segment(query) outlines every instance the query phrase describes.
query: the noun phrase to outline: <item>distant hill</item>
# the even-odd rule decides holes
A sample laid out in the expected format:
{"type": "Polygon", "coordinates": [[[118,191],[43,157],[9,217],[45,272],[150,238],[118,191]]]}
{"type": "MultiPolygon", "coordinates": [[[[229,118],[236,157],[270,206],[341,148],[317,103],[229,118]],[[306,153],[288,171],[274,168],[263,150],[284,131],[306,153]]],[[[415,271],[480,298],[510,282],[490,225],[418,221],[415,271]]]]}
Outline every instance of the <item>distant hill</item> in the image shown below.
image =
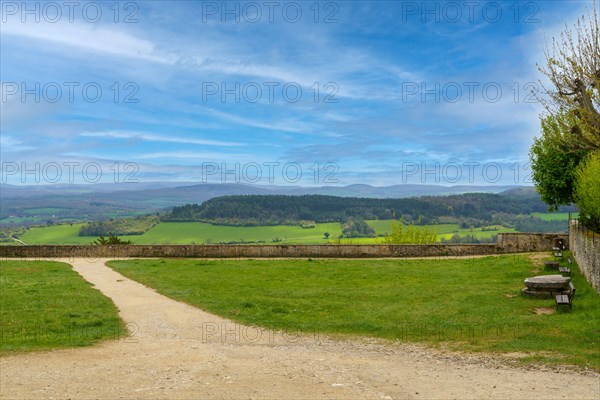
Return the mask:
{"type": "Polygon", "coordinates": [[[469,193],[460,195],[438,196],[428,196],[394,199],[387,199],[327,196],[323,195],[304,195],[300,196],[278,195],[256,195],[226,196],[210,199],[199,205],[193,204],[177,207],[164,217],[164,221],[201,221],[229,225],[262,225],[297,224],[303,221],[328,222],[338,221],[343,222],[350,218],[367,219],[387,219],[403,217],[407,220],[426,224],[453,221],[466,220],[491,222],[497,214],[529,214],[533,212],[544,212],[546,207],[538,200],[515,196],[486,193],[469,193]]]}
{"type": "Polygon", "coordinates": [[[190,201],[199,203],[210,198],[228,195],[261,194],[300,195],[317,194],[347,197],[386,198],[401,198],[428,195],[442,195],[459,194],[472,192],[489,193],[498,193],[519,187],[511,186],[464,186],[418,185],[410,184],[378,187],[364,184],[359,184],[344,186],[302,187],[297,186],[253,185],[234,183],[210,183],[196,184],[188,183],[153,182],[149,183],[128,183],[94,184],[83,185],[79,184],[35,185],[20,185],[0,184],[0,198],[4,200],[19,198],[45,197],[52,201],[59,197],[66,197],[71,200],[80,197],[84,199],[96,198],[104,200],[110,199],[117,193],[120,198],[126,201],[131,200],[157,200],[161,207],[169,207],[190,201]]]}
{"type": "Polygon", "coordinates": [[[513,198],[539,199],[541,198],[534,187],[514,187],[499,193],[502,195],[513,198]]]}
{"type": "Polygon", "coordinates": [[[430,195],[436,196],[443,195],[460,194],[472,192],[485,193],[500,193],[514,187],[512,186],[455,186],[425,185],[409,184],[379,187],[363,184],[356,184],[345,186],[327,186],[311,188],[310,187],[298,188],[273,187],[269,190],[275,194],[290,195],[325,195],[345,197],[380,198],[403,198],[430,195]]]}
{"type": "Polygon", "coordinates": [[[399,185],[380,187],[365,185],[311,187],[217,183],[195,184],[187,182],[152,182],[150,183],[126,183],[83,185],[46,185],[24,186],[0,184],[0,226],[28,225],[51,222],[87,221],[114,218],[166,211],[185,204],[200,204],[215,197],[243,195],[284,195],[289,196],[320,195],[362,198],[398,199],[426,195],[430,196],[451,195],[473,192],[499,194],[509,197],[537,196],[533,188],[510,186],[463,186],[419,185],[399,185]]]}

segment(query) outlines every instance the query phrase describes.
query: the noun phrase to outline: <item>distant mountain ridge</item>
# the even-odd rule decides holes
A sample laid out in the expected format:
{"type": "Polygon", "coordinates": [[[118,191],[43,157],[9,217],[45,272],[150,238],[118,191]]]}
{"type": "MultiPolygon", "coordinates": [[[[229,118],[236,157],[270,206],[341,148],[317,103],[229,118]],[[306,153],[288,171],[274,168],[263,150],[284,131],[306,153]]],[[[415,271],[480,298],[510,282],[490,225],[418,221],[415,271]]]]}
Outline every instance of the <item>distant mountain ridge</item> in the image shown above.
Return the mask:
{"type": "Polygon", "coordinates": [[[187,182],[155,182],[142,183],[83,185],[47,185],[23,186],[0,184],[0,227],[24,225],[102,220],[168,211],[174,207],[189,204],[200,204],[214,198],[226,196],[255,195],[276,195],[295,196],[312,195],[380,199],[398,199],[425,196],[444,196],[474,193],[500,194],[512,198],[524,198],[540,203],[538,195],[533,187],[513,186],[469,186],[415,185],[411,184],[380,187],[363,184],[342,186],[304,187],[297,186],[253,185],[233,183],[219,183],[191,184],[187,182]]]}
{"type": "Polygon", "coordinates": [[[106,195],[118,192],[120,196],[136,198],[157,196],[161,197],[181,194],[185,196],[193,194],[199,196],[192,199],[186,197],[186,201],[201,202],[213,197],[228,195],[255,194],[270,194],[293,195],[319,194],[346,197],[391,198],[400,198],[427,195],[441,195],[460,194],[472,192],[491,193],[498,193],[515,188],[529,188],[520,186],[477,186],[461,185],[453,186],[414,184],[407,184],[387,186],[373,186],[365,184],[356,184],[344,186],[332,186],[310,187],[266,185],[253,185],[237,183],[208,183],[174,182],[153,182],[147,183],[74,184],[40,185],[22,185],[0,184],[0,198],[4,199],[19,197],[85,195],[97,194],[106,195]]]}
{"type": "Polygon", "coordinates": [[[363,184],[342,186],[304,187],[297,186],[253,185],[237,183],[150,182],[146,183],[134,183],[90,184],[65,184],[24,186],[5,184],[0,184],[0,226],[28,225],[77,221],[103,220],[164,211],[187,204],[199,204],[216,197],[239,195],[325,195],[345,197],[380,198],[402,198],[426,195],[448,195],[474,192],[497,193],[516,188],[512,186],[453,186],[449,187],[438,185],[399,185],[380,187],[363,184]]]}

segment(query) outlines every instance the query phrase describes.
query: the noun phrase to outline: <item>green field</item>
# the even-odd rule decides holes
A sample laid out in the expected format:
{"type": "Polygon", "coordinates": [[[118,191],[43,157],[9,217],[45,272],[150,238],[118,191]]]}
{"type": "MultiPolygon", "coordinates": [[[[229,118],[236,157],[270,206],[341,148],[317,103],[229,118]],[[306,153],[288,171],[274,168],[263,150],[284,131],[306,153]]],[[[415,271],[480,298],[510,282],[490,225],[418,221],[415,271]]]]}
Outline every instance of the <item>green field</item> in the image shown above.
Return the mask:
{"type": "MultiPolygon", "coordinates": [[[[476,228],[460,228],[458,224],[433,224],[429,225],[422,225],[433,229],[438,235],[437,240],[440,241],[443,239],[449,240],[454,234],[458,234],[461,236],[471,235],[478,239],[490,238],[499,233],[510,232],[516,232],[515,228],[508,228],[501,226],[492,226],[476,228]]],[[[377,234],[384,234],[390,231],[391,229],[392,220],[368,220],[367,223],[374,228],[377,234]]],[[[383,238],[379,237],[375,238],[355,238],[342,240],[341,243],[362,244],[372,244],[383,243],[383,238]]]]}
{"type": "MultiPolygon", "coordinates": [[[[275,226],[253,226],[249,227],[213,225],[199,222],[162,222],[141,235],[124,236],[127,240],[131,240],[136,244],[194,244],[228,242],[275,243],[320,244],[335,243],[337,238],[341,233],[341,227],[339,223],[318,223],[315,228],[304,229],[298,226],[279,225],[275,226]],[[330,233],[329,241],[324,238],[324,232],[330,233]]],[[[61,225],[31,228],[19,238],[27,244],[87,244],[93,241],[95,237],[82,237],[78,235],[81,224],[61,225]]],[[[462,235],[472,235],[478,238],[488,238],[500,232],[515,232],[512,228],[497,227],[496,231],[483,231],[482,228],[462,229],[456,224],[441,224],[429,226],[438,231],[438,240],[451,238],[454,233],[462,235]]],[[[390,230],[392,220],[372,220],[367,222],[379,233],[383,234],[390,230]]],[[[340,243],[372,244],[377,243],[382,243],[382,238],[353,238],[351,239],[342,239],[340,243]]]]}
{"type": "Polygon", "coordinates": [[[65,208],[47,207],[43,208],[38,208],[23,210],[23,213],[28,214],[53,214],[62,212],[66,210],[65,208]]]}
{"type": "Polygon", "coordinates": [[[0,266],[0,354],[37,350],[83,346],[94,344],[101,340],[118,338],[126,334],[123,322],[118,316],[118,311],[113,302],[95,289],[78,274],[72,270],[71,266],[65,263],[38,261],[11,261],[3,260],[0,266]]]}
{"type": "Polygon", "coordinates": [[[254,260],[239,261],[179,260],[136,260],[112,261],[108,264],[119,272],[157,290],[165,295],[227,318],[243,323],[290,331],[365,336],[439,345],[455,350],[526,353],[521,362],[543,362],[553,364],[575,364],[600,370],[600,298],[574,266],[572,280],[577,289],[573,309],[560,310],[551,315],[538,315],[533,311],[537,308],[554,308],[554,299],[530,299],[520,295],[524,278],[541,273],[528,258],[521,256],[502,256],[473,259],[422,260],[289,260],[282,261],[254,260]]]}
{"type": "MultiPolygon", "coordinates": [[[[560,213],[556,212],[558,213],[532,213],[531,215],[539,218],[546,221],[568,221],[569,215],[569,213],[560,213]]],[[[571,213],[572,218],[577,218],[579,213],[571,213]]]]}
{"type": "MultiPolygon", "coordinates": [[[[254,227],[222,226],[196,222],[163,222],[152,228],[142,235],[124,236],[127,240],[131,240],[136,244],[197,244],[236,241],[255,242],[263,241],[269,243],[278,238],[287,243],[328,243],[324,238],[324,232],[329,232],[332,236],[341,234],[341,228],[339,223],[317,224],[316,228],[304,229],[298,226],[262,226],[254,227]]],[[[82,224],[73,224],[72,226],[66,225],[32,228],[19,238],[29,244],[70,244],[89,243],[95,239],[91,237],[81,237],[77,235],[82,224]]]]}
{"type": "Polygon", "coordinates": [[[0,220],[0,226],[5,226],[21,224],[29,223],[34,224],[38,224],[44,221],[43,220],[43,219],[39,217],[10,217],[0,220]]]}
{"type": "Polygon", "coordinates": [[[499,233],[505,233],[518,232],[513,228],[508,228],[501,226],[486,226],[488,227],[472,228],[464,228],[459,229],[453,233],[443,233],[438,235],[438,239],[444,238],[449,239],[454,235],[452,234],[457,233],[461,236],[471,235],[479,239],[490,238],[499,233]]]}
{"type": "MultiPolygon", "coordinates": [[[[372,227],[374,228],[377,234],[385,234],[391,230],[392,222],[394,220],[367,220],[366,222],[372,227]]],[[[461,230],[458,224],[432,224],[427,226],[434,229],[438,234],[445,234],[449,233],[458,232],[461,230]]]]}
{"type": "MultiPolygon", "coordinates": [[[[258,242],[262,241],[270,243],[277,237],[284,242],[301,243],[327,243],[323,233],[328,232],[333,236],[341,235],[341,228],[339,223],[333,223],[317,224],[316,228],[304,229],[298,226],[285,226],[287,225],[242,227],[236,226],[223,226],[197,222],[181,222],[177,223],[161,223],[147,232],[139,243],[176,243],[180,244],[195,243],[210,243],[234,241],[258,242]]],[[[138,243],[137,237],[131,237],[134,242],[138,243]]]]}
{"type": "Polygon", "coordinates": [[[78,236],[80,228],[83,224],[74,224],[72,225],[59,225],[31,228],[20,237],[19,239],[30,245],[41,244],[87,244],[94,240],[94,238],[88,237],[82,237],[78,236]]]}

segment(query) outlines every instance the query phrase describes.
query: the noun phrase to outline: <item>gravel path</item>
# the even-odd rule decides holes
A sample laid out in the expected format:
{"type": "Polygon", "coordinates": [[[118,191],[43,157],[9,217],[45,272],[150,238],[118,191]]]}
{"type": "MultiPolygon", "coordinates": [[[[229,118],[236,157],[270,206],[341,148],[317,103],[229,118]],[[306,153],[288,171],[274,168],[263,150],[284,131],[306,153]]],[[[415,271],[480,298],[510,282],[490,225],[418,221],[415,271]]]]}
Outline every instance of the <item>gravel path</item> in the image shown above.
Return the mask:
{"type": "Polygon", "coordinates": [[[404,399],[515,399],[519,398],[554,399],[599,399],[600,375],[512,368],[492,357],[441,353],[416,346],[369,340],[340,341],[317,335],[291,336],[237,324],[168,298],[115,272],[104,265],[105,259],[93,262],[82,259],[69,260],[77,272],[115,302],[133,334],[128,337],[87,348],[53,351],[4,357],[0,361],[0,398],[131,399],[265,398],[404,399]]]}

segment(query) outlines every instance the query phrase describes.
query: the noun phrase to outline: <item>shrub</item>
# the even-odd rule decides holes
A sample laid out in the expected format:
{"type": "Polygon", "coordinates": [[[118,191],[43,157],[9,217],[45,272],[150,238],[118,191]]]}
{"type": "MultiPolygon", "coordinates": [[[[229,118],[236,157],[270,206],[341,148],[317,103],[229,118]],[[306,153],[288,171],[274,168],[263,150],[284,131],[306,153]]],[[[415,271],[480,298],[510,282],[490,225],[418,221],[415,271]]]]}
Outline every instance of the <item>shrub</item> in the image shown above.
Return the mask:
{"type": "Polygon", "coordinates": [[[431,244],[436,242],[437,238],[437,233],[432,228],[425,226],[418,226],[413,223],[409,225],[404,225],[404,218],[402,218],[398,221],[394,220],[392,221],[391,234],[386,234],[383,240],[385,244],[431,244]]]}
{"type": "Polygon", "coordinates": [[[129,245],[134,243],[130,240],[123,240],[116,236],[110,236],[107,238],[100,236],[99,238],[92,242],[90,243],[93,245],[129,245]]]}
{"type": "Polygon", "coordinates": [[[575,176],[576,180],[575,189],[575,199],[580,211],[579,220],[590,229],[600,233],[600,151],[596,151],[589,154],[577,168],[575,176]]]}

